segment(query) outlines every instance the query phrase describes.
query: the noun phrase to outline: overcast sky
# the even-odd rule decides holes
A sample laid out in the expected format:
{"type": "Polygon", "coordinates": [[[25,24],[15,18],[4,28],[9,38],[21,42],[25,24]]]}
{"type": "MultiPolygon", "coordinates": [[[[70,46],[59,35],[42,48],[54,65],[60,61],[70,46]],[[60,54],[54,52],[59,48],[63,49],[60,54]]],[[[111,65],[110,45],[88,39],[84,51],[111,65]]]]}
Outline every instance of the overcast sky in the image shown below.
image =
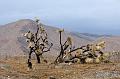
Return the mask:
{"type": "Polygon", "coordinates": [[[81,32],[89,33],[106,34],[116,34],[120,35],[120,0],[0,0],[0,25],[4,24],[21,19],[30,18],[39,17],[43,23],[49,25],[64,28],[70,31],[74,31],[81,32]]]}

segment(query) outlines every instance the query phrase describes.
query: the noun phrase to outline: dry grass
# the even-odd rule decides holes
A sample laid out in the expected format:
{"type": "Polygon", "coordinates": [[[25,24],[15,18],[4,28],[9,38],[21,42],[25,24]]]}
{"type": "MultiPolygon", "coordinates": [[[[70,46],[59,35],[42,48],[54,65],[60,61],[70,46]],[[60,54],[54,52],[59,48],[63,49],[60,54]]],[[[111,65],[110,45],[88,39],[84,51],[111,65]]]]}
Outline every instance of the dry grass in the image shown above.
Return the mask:
{"type": "Polygon", "coordinates": [[[1,66],[0,67],[0,79],[9,79],[7,78],[14,79],[49,79],[49,77],[55,77],[57,79],[115,79],[120,78],[120,64],[118,63],[116,63],[112,64],[114,63],[100,64],[74,64],[70,65],[66,64],[60,64],[57,66],[47,64],[43,63],[41,64],[37,64],[35,60],[32,60],[33,64],[33,68],[32,70],[28,70],[26,62],[26,58],[22,57],[13,57],[15,58],[10,58],[6,60],[3,61],[2,59],[0,62],[1,66]],[[104,73],[106,74],[103,74],[104,73]]]}

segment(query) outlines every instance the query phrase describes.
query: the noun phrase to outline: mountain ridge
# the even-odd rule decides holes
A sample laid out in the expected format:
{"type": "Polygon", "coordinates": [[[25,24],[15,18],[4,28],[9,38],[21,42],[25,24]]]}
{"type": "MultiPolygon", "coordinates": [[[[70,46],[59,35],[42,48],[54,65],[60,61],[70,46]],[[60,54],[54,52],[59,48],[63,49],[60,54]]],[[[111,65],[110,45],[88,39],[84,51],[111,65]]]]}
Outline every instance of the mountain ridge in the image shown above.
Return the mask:
{"type": "MultiPolygon", "coordinates": [[[[15,22],[9,23],[0,27],[0,49],[1,55],[22,55],[27,54],[24,52],[28,49],[26,48],[27,46],[25,40],[25,38],[21,35],[24,33],[28,31],[28,30],[32,30],[30,31],[35,32],[37,29],[36,24],[33,20],[27,19],[21,19],[23,20],[19,20],[15,22]]],[[[56,51],[58,54],[58,52],[59,51],[55,50],[59,48],[59,33],[58,33],[55,31],[60,29],[58,28],[49,26],[42,24],[45,28],[48,34],[49,41],[50,39],[52,43],[53,41],[54,45],[53,48],[54,48],[52,52],[54,52],[56,55],[56,51]]],[[[82,44],[86,44],[91,41],[89,41],[82,38],[78,38],[77,36],[73,36],[70,32],[65,31],[62,35],[63,41],[66,40],[67,36],[69,36],[73,37],[74,45],[79,46],[84,45],[82,44]]]]}
{"type": "MultiPolygon", "coordinates": [[[[28,55],[27,43],[26,42],[24,36],[23,38],[23,33],[24,33],[30,30],[30,31],[35,32],[37,29],[36,24],[33,20],[27,19],[22,19],[24,20],[19,20],[15,22],[10,23],[2,26],[3,27],[0,27],[0,57],[11,56],[19,56],[28,55]]],[[[93,35],[86,33],[81,33],[76,34],[72,32],[71,32],[66,31],[62,33],[62,41],[64,42],[68,36],[72,37],[73,42],[73,46],[78,47],[82,46],[83,45],[87,45],[89,43],[95,43],[101,41],[105,41],[106,43],[106,47],[104,51],[107,52],[111,52],[115,51],[119,52],[120,51],[119,47],[120,49],[120,36],[103,35],[99,35],[93,34],[93,35]]],[[[53,47],[50,52],[49,52],[45,54],[57,56],[57,54],[58,54],[60,50],[59,39],[59,33],[56,31],[61,29],[59,28],[50,26],[43,24],[42,24],[47,32],[48,34],[48,40],[54,44],[53,47]]],[[[117,54],[114,55],[114,57],[120,57],[120,52],[119,55],[117,54]]],[[[118,59],[114,58],[115,61],[118,61],[118,59]]]]}

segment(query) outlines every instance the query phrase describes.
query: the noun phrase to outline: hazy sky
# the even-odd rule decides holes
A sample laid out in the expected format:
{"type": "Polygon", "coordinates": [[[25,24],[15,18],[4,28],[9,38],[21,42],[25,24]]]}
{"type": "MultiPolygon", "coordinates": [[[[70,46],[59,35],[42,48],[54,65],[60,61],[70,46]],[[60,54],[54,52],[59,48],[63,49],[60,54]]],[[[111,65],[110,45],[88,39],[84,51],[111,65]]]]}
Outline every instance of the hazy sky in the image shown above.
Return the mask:
{"type": "Polygon", "coordinates": [[[1,25],[4,24],[20,19],[28,18],[40,17],[41,21],[45,24],[53,26],[57,26],[59,27],[68,29],[70,31],[85,32],[89,33],[106,34],[120,34],[120,0],[0,0],[0,23],[1,25]]]}

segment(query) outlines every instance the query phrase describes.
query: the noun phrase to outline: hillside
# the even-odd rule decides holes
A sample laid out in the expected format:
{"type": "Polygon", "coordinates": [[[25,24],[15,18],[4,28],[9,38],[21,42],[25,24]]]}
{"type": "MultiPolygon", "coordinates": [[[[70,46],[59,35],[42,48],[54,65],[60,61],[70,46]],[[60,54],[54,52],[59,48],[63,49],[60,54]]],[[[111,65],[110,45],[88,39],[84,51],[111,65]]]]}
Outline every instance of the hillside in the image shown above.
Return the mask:
{"type": "MultiPolygon", "coordinates": [[[[24,33],[28,31],[28,30],[32,30],[30,31],[35,32],[37,28],[36,27],[36,23],[32,20],[28,19],[25,19],[21,20],[11,23],[4,25],[1,27],[0,28],[0,52],[2,53],[0,53],[2,57],[8,55],[6,56],[11,56],[22,55],[26,54],[27,51],[26,46],[27,48],[26,44],[25,39],[22,35],[24,33]]],[[[49,38],[49,39],[53,44],[54,42],[54,45],[52,51],[51,51],[53,55],[56,54],[57,54],[59,47],[59,34],[55,31],[59,29],[59,28],[48,26],[43,24],[43,25],[45,28],[48,34],[49,38]]],[[[84,45],[88,43],[89,42],[91,41],[83,38],[80,38],[74,35],[69,32],[64,32],[63,36],[62,34],[63,40],[65,40],[67,36],[71,36],[74,42],[75,47],[76,46],[80,46],[84,44],[84,45]]]]}
{"type": "Polygon", "coordinates": [[[83,38],[91,41],[94,41],[99,38],[104,37],[112,37],[112,35],[102,35],[96,34],[84,33],[75,32],[71,32],[72,34],[79,37],[79,38],[83,38]]]}
{"type": "MultiPolygon", "coordinates": [[[[24,33],[28,31],[28,30],[32,30],[30,31],[35,32],[37,28],[36,29],[36,24],[33,20],[27,19],[24,19],[11,23],[4,25],[3,24],[0,28],[0,55],[1,57],[16,56],[22,56],[27,54],[28,55],[27,45],[25,41],[25,38],[21,35],[24,33]]],[[[67,36],[71,36],[73,41],[73,45],[76,47],[88,44],[89,43],[97,42],[102,40],[103,42],[103,39],[106,43],[106,47],[104,51],[111,52],[115,51],[119,52],[120,51],[119,47],[120,49],[120,38],[119,36],[103,35],[92,34],[84,33],[78,33],[65,31],[62,35],[62,41],[65,41],[67,36]]],[[[54,27],[43,24],[43,25],[45,28],[48,34],[48,37],[49,41],[53,43],[54,45],[51,51],[48,53],[46,54],[57,56],[55,55],[59,53],[59,47],[60,49],[59,42],[59,33],[56,31],[60,29],[55,27],[54,27]]],[[[115,55],[113,56],[119,58],[118,52],[118,54],[114,53],[115,55]]],[[[116,59],[115,57],[114,59],[116,59]]]]}

